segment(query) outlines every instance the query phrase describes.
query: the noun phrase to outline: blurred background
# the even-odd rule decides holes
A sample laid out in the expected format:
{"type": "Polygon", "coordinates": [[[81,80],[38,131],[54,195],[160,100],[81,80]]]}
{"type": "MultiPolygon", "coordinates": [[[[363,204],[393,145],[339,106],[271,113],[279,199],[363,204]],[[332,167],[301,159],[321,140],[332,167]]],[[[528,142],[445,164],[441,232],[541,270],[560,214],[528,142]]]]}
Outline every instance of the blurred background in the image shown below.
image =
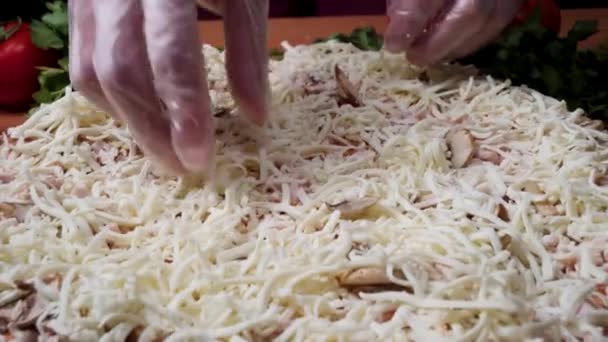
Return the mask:
{"type": "MultiPolygon", "coordinates": [[[[385,1],[379,0],[270,0],[271,5],[270,16],[275,17],[329,16],[336,15],[361,15],[365,14],[374,15],[380,15],[384,14],[385,8],[385,1]]],[[[38,17],[44,10],[44,0],[0,0],[0,21],[13,19],[18,16],[22,17],[26,21],[33,17],[38,17]]],[[[559,0],[560,6],[565,9],[578,8],[608,7],[608,0],[559,0]]],[[[198,16],[202,19],[212,19],[216,17],[201,9],[198,16]]]]}

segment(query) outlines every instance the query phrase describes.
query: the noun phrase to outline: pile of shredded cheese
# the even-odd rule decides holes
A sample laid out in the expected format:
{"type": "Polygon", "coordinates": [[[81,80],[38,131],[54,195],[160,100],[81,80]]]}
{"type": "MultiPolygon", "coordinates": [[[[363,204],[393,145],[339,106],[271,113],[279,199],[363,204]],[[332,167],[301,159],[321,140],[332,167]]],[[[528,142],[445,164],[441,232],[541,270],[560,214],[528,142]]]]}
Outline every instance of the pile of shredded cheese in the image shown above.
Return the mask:
{"type": "MultiPolygon", "coordinates": [[[[235,341],[554,341],[603,341],[608,329],[607,285],[608,267],[608,133],[597,129],[580,111],[569,112],[564,103],[534,91],[482,76],[460,67],[420,69],[408,64],[402,56],[360,51],[350,45],[330,42],[308,46],[287,46],[284,60],[271,62],[272,116],[265,128],[254,127],[238,115],[228,91],[222,53],[210,47],[203,47],[214,106],[230,112],[216,117],[218,154],[209,176],[176,178],[161,174],[141,154],[126,129],[74,92],[36,112],[22,125],[5,132],[0,150],[0,307],[33,292],[42,303],[34,324],[38,335],[75,341],[235,341]],[[337,65],[357,88],[360,105],[341,104],[334,70],[337,65]],[[464,132],[465,146],[449,140],[453,131],[464,132]],[[454,165],[455,154],[465,155],[464,165],[454,165]]],[[[9,325],[14,336],[22,331],[9,325]]]]}

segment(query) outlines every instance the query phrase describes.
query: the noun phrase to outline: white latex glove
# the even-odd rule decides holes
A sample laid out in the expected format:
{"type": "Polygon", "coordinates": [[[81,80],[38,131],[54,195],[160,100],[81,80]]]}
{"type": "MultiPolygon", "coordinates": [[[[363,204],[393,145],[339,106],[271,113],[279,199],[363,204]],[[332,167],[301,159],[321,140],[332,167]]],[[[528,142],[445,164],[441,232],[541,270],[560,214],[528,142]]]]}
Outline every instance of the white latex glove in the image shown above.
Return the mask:
{"type": "MultiPolygon", "coordinates": [[[[214,156],[214,137],[211,108],[198,31],[196,1],[190,0],[69,0],[70,34],[70,72],[72,84],[90,100],[117,118],[126,122],[134,138],[148,156],[169,170],[179,173],[204,170],[214,156]]],[[[243,112],[255,123],[262,123],[266,118],[269,94],[268,77],[268,61],[266,48],[268,0],[244,1],[216,1],[204,2],[222,15],[224,20],[227,70],[233,96],[243,112]]]]}
{"type": "Polygon", "coordinates": [[[385,47],[392,52],[406,52],[409,62],[420,65],[428,65],[444,60],[460,58],[472,53],[499,36],[502,31],[514,18],[524,3],[524,0],[387,0],[387,12],[390,22],[385,33],[385,47]]]}

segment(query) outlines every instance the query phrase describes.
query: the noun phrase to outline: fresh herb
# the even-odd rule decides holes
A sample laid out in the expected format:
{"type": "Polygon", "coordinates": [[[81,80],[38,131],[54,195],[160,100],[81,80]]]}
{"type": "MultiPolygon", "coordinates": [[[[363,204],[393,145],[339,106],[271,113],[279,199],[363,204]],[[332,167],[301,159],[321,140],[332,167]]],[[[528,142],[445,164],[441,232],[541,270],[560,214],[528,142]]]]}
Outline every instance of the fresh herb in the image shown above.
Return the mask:
{"type": "MultiPolygon", "coordinates": [[[[361,50],[378,51],[383,47],[383,38],[373,27],[369,26],[367,27],[356,28],[349,34],[339,33],[335,33],[325,38],[320,38],[315,40],[314,43],[320,43],[335,40],[345,43],[350,43],[361,50]]],[[[269,50],[270,59],[281,60],[284,56],[284,50],[280,48],[273,48],[269,50]]]]}
{"type": "Polygon", "coordinates": [[[315,43],[325,42],[331,40],[336,40],[345,43],[351,43],[356,47],[362,50],[373,51],[377,51],[381,49],[383,45],[383,39],[381,35],[372,27],[363,27],[359,28],[355,28],[350,34],[335,33],[326,38],[322,38],[315,40],[315,43]]]}
{"type": "MultiPolygon", "coordinates": [[[[598,32],[596,21],[578,21],[566,36],[561,38],[554,32],[541,25],[540,12],[536,11],[528,20],[521,25],[508,29],[496,41],[474,54],[457,62],[463,64],[474,65],[484,73],[500,79],[509,79],[516,85],[524,85],[553,97],[565,100],[570,110],[581,108],[588,113],[591,117],[608,121],[608,66],[608,39],[595,50],[580,50],[578,44],[598,32]]],[[[332,39],[352,44],[363,50],[380,50],[384,39],[372,27],[356,28],[351,34],[334,34],[326,38],[316,40],[316,42],[324,42],[332,39]]]]}
{"type": "Polygon", "coordinates": [[[38,77],[38,79],[41,89],[32,95],[37,103],[50,103],[63,96],[66,86],[70,84],[68,69],[68,61],[66,56],[58,61],[59,68],[40,67],[41,72],[38,77]]]}
{"type": "Polygon", "coordinates": [[[47,13],[42,16],[40,20],[32,20],[31,26],[32,36],[32,42],[37,46],[43,49],[48,49],[67,50],[68,34],[68,26],[67,3],[63,0],[56,0],[56,1],[46,3],[47,13]]]}
{"type": "MultiPolygon", "coordinates": [[[[284,54],[284,50],[280,48],[271,48],[268,52],[269,57],[272,59],[276,60],[280,60],[283,58],[284,54]]],[[[226,48],[222,47],[216,47],[217,50],[224,53],[225,49],[226,48]]]]}
{"type": "Polygon", "coordinates": [[[61,55],[58,64],[58,68],[40,67],[40,73],[38,79],[41,89],[32,95],[37,104],[48,103],[52,102],[62,97],[65,89],[70,83],[68,69],[68,19],[67,2],[64,0],[54,0],[56,1],[46,3],[47,12],[38,20],[33,20],[31,24],[31,35],[32,41],[38,48],[59,50],[61,55]]]}
{"type": "Polygon", "coordinates": [[[276,60],[280,60],[283,58],[284,54],[284,50],[280,48],[272,48],[271,50],[270,48],[269,54],[270,58],[276,60]]]}
{"type": "Polygon", "coordinates": [[[581,108],[594,118],[608,121],[608,84],[605,79],[608,74],[608,53],[605,45],[593,50],[578,49],[579,44],[598,32],[597,21],[579,21],[573,26],[565,37],[561,37],[541,24],[538,10],[522,25],[511,28],[497,40],[473,55],[458,61],[464,64],[473,64],[483,72],[502,79],[509,79],[516,85],[524,84],[533,89],[553,97],[565,100],[570,110],[581,108]]]}

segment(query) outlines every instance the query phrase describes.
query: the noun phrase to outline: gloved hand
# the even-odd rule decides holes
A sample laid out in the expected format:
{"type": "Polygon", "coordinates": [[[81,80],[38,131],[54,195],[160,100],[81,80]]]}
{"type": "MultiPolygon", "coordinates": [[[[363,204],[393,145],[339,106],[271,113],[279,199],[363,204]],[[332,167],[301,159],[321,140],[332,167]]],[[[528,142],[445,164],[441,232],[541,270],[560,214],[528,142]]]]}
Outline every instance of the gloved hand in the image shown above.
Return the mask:
{"type": "MultiPolygon", "coordinates": [[[[146,155],[173,172],[201,171],[208,166],[214,154],[214,136],[210,100],[198,32],[196,4],[194,0],[69,0],[70,38],[70,73],[73,86],[94,103],[128,125],[131,133],[146,155]]],[[[223,0],[203,3],[223,15],[225,31],[226,59],[227,71],[232,93],[241,110],[254,122],[259,124],[265,121],[269,95],[268,74],[268,61],[266,49],[268,0],[230,2],[223,0]]]]}
{"type": "Polygon", "coordinates": [[[393,52],[406,52],[409,61],[418,65],[428,65],[441,61],[463,57],[475,51],[499,36],[503,29],[507,27],[522,7],[524,0],[387,0],[387,12],[390,22],[385,33],[385,45],[387,50],[393,52]]]}

